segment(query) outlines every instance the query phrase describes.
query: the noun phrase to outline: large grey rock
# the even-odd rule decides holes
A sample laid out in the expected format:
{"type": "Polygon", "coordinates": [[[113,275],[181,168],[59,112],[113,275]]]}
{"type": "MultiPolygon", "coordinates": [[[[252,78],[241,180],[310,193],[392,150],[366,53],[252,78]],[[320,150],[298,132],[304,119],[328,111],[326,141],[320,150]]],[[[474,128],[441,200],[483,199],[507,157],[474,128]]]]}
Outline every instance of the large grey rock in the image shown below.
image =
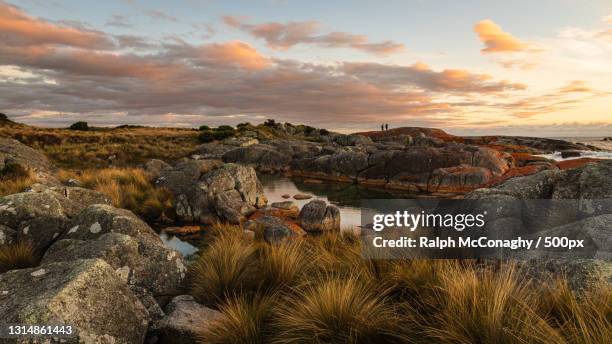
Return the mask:
{"type": "Polygon", "coordinates": [[[150,176],[153,180],[157,179],[160,175],[163,170],[171,168],[169,164],[162,160],[156,159],[151,159],[144,164],[144,168],[143,168],[150,176]]]}
{"type": "Polygon", "coordinates": [[[118,233],[127,235],[136,238],[149,240],[157,243],[161,243],[161,239],[145,222],[141,220],[129,210],[119,209],[109,205],[96,204],[86,208],[73,218],[70,223],[69,228],[61,239],[94,240],[107,233],[118,233]]]}
{"type": "Polygon", "coordinates": [[[36,170],[49,172],[53,167],[52,165],[45,155],[34,149],[21,143],[16,140],[4,137],[0,137],[0,170],[3,170],[7,164],[16,164],[36,170]]]}
{"type": "Polygon", "coordinates": [[[77,328],[78,337],[66,339],[65,343],[111,343],[124,344],[143,343],[148,325],[147,312],[142,304],[132,293],[127,286],[104,260],[77,260],[77,261],[53,263],[29,269],[12,270],[0,275],[0,318],[3,322],[27,325],[32,324],[51,324],[56,323],[71,324],[77,328]]]}
{"type": "Polygon", "coordinates": [[[221,159],[224,153],[230,150],[235,149],[235,146],[217,143],[209,143],[203,144],[199,146],[194,150],[193,155],[200,157],[204,159],[221,159]]]}
{"type": "Polygon", "coordinates": [[[65,205],[62,201],[55,193],[49,192],[42,193],[32,192],[18,193],[0,198],[0,224],[11,228],[16,231],[15,240],[31,241],[37,249],[43,250],[64,232],[67,226],[69,220],[67,216],[65,205]]]}
{"type": "Polygon", "coordinates": [[[264,206],[267,202],[263,192],[263,188],[257,177],[255,170],[251,167],[234,164],[217,164],[205,173],[200,170],[194,173],[184,172],[180,166],[168,171],[164,180],[160,177],[158,185],[168,188],[174,195],[176,213],[179,219],[187,222],[212,223],[222,221],[237,223],[243,221],[245,216],[250,214],[256,209],[264,206]]]}
{"type": "Polygon", "coordinates": [[[157,241],[147,240],[118,233],[109,232],[93,240],[62,239],[56,242],[48,249],[42,261],[43,263],[97,258],[102,259],[112,266],[119,276],[129,285],[143,288],[151,292],[153,296],[173,295],[178,293],[186,272],[186,268],[180,254],[157,241]]]}
{"type": "Polygon", "coordinates": [[[340,228],[340,213],[337,207],[331,205],[327,205],[323,200],[313,200],[303,206],[298,217],[298,221],[303,229],[308,232],[317,232],[339,230],[340,228]]]}
{"type": "Polygon", "coordinates": [[[200,332],[206,328],[210,323],[220,318],[222,314],[215,310],[206,307],[196,302],[192,296],[188,295],[181,295],[174,298],[167,306],[165,310],[167,315],[155,324],[151,330],[151,334],[157,338],[159,344],[191,344],[200,343],[198,336],[200,332]]]}

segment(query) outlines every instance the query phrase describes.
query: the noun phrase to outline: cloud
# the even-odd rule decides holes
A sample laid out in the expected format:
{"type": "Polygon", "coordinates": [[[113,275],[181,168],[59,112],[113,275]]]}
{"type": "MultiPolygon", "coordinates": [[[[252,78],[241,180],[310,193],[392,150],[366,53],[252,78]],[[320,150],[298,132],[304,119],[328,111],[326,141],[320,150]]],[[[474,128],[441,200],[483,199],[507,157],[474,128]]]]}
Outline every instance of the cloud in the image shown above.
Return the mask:
{"type": "Polygon", "coordinates": [[[255,37],[265,40],[272,49],[285,50],[299,44],[309,44],[329,48],[351,48],[374,54],[383,55],[395,53],[405,50],[405,45],[391,41],[370,42],[367,36],[363,35],[359,35],[343,32],[332,32],[324,34],[320,34],[320,24],[315,21],[311,21],[280,23],[273,22],[258,24],[251,24],[244,22],[243,18],[232,16],[225,16],[223,19],[226,25],[236,28],[249,33],[255,37]]]}
{"type": "Polygon", "coordinates": [[[270,59],[260,54],[255,48],[248,44],[240,41],[230,41],[232,42],[220,43],[216,43],[205,45],[199,48],[201,60],[207,63],[214,62],[226,65],[236,65],[247,70],[258,70],[268,67],[271,63],[270,59]]]}
{"type": "Polygon", "coordinates": [[[100,32],[60,26],[28,16],[17,7],[1,2],[0,3],[0,31],[2,34],[2,45],[19,46],[56,45],[62,45],[74,47],[94,49],[107,49],[113,47],[113,41],[100,32]]]}
{"type": "Polygon", "coordinates": [[[509,33],[502,30],[500,26],[491,20],[486,19],[479,22],[474,26],[474,30],[477,34],[480,40],[486,47],[480,50],[483,53],[504,53],[527,52],[537,50],[532,45],[520,40],[509,33]]]}
{"type": "Polygon", "coordinates": [[[603,22],[607,24],[612,24],[612,14],[609,15],[604,18],[603,17],[603,22]]]}
{"type": "MultiPolygon", "coordinates": [[[[424,126],[461,125],[469,121],[478,122],[475,116],[480,114],[499,121],[518,116],[527,117],[577,105],[585,99],[596,96],[585,83],[574,82],[538,97],[519,97],[527,85],[504,80],[497,80],[491,75],[453,68],[439,69],[420,63],[409,65],[389,65],[371,62],[306,63],[299,61],[265,56],[248,43],[240,41],[217,42],[198,45],[175,37],[152,42],[138,36],[114,35],[82,29],[61,26],[28,16],[14,7],[10,16],[3,12],[0,21],[25,20],[34,28],[48,28],[48,36],[2,28],[0,35],[7,38],[0,47],[0,109],[29,123],[63,125],[81,118],[98,119],[100,124],[111,125],[125,123],[194,126],[204,122],[233,124],[246,121],[259,122],[270,116],[283,121],[302,122],[332,128],[339,126],[365,126],[379,122],[420,124],[424,126]]],[[[308,25],[292,27],[288,36],[269,36],[272,43],[289,46],[303,43],[303,37],[321,37],[308,25]]],[[[310,44],[346,44],[346,36],[328,34],[310,44]]]]}
{"type": "Polygon", "coordinates": [[[375,63],[344,63],[344,70],[347,74],[355,76],[361,80],[383,86],[400,88],[410,84],[415,87],[437,92],[466,93],[492,93],[505,91],[522,90],[526,89],[526,85],[517,83],[513,83],[506,81],[492,81],[492,76],[485,74],[473,74],[466,70],[452,69],[446,69],[439,72],[433,70],[423,63],[419,63],[409,66],[386,65],[375,63]]]}
{"type": "Polygon", "coordinates": [[[129,28],[133,26],[130,22],[129,18],[125,15],[115,13],[111,15],[111,17],[106,21],[105,25],[107,26],[111,26],[123,28],[129,28]]]}
{"type": "Polygon", "coordinates": [[[144,14],[151,18],[155,20],[162,20],[174,22],[179,22],[178,18],[161,11],[149,9],[144,9],[144,14]]]}

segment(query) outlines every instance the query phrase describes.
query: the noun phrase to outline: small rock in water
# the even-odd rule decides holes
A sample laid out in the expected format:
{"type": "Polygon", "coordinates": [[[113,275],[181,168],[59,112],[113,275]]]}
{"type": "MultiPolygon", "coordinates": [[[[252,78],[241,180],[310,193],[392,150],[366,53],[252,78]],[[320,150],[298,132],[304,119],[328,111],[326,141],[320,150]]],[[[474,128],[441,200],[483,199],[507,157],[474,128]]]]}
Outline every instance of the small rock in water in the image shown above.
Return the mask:
{"type": "Polygon", "coordinates": [[[289,210],[295,207],[294,203],[291,201],[285,201],[281,202],[275,202],[270,205],[274,208],[276,208],[285,210],[289,210]]]}
{"type": "Polygon", "coordinates": [[[580,157],[581,155],[582,154],[578,151],[564,150],[566,151],[561,151],[561,157],[565,159],[565,158],[574,157],[580,157]]]}
{"type": "Polygon", "coordinates": [[[285,199],[289,199],[291,196],[288,194],[283,194],[281,197],[285,199]]]}
{"type": "Polygon", "coordinates": [[[312,196],[307,194],[297,194],[293,196],[294,199],[299,200],[304,200],[312,198],[312,196]]]}

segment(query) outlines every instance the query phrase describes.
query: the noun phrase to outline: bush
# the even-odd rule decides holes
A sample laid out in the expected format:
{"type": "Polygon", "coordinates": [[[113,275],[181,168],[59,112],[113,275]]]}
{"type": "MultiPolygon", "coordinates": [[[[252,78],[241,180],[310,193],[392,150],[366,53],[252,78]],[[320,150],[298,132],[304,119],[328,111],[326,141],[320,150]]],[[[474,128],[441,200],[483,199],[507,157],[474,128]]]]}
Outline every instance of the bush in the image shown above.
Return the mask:
{"type": "Polygon", "coordinates": [[[271,127],[275,127],[277,124],[275,120],[273,119],[268,119],[264,122],[264,126],[271,127]]]}
{"type": "Polygon", "coordinates": [[[222,125],[215,128],[215,131],[234,131],[234,128],[228,125],[222,125]]]}
{"type": "Polygon", "coordinates": [[[249,122],[242,122],[244,123],[240,123],[235,126],[239,129],[250,127],[252,127],[252,124],[249,122]]]}
{"type": "Polygon", "coordinates": [[[331,133],[326,129],[320,129],[319,132],[320,135],[328,135],[331,133]]]}
{"type": "Polygon", "coordinates": [[[6,114],[2,113],[0,113],[0,121],[9,121],[8,116],[6,114]]]}
{"type": "Polygon", "coordinates": [[[39,257],[31,243],[23,241],[0,246],[0,274],[10,270],[26,268],[37,266],[39,262],[39,257]]]}
{"type": "Polygon", "coordinates": [[[72,124],[69,128],[69,129],[74,130],[78,130],[85,131],[89,130],[88,123],[83,121],[79,121],[72,124]]]}
{"type": "Polygon", "coordinates": [[[206,143],[211,142],[217,140],[222,140],[231,137],[235,136],[235,132],[234,129],[228,130],[220,130],[214,129],[216,130],[208,131],[203,131],[199,134],[198,138],[201,142],[206,143]]]}
{"type": "Polygon", "coordinates": [[[221,303],[230,297],[243,295],[255,289],[256,281],[253,280],[257,259],[257,250],[255,245],[244,240],[240,237],[235,235],[221,235],[202,253],[196,262],[191,265],[190,275],[191,281],[191,295],[201,302],[208,304],[214,304],[221,303]]]}
{"type": "Polygon", "coordinates": [[[203,125],[199,127],[199,130],[202,131],[206,131],[210,130],[210,127],[206,125],[203,125]]]}
{"type": "Polygon", "coordinates": [[[361,282],[356,277],[347,279],[338,279],[322,280],[303,291],[295,298],[288,299],[286,304],[281,306],[277,313],[276,322],[278,343],[307,343],[312,342],[327,343],[391,343],[400,341],[404,336],[404,331],[399,325],[399,318],[394,311],[386,302],[384,296],[374,294],[369,286],[361,282]]]}
{"type": "Polygon", "coordinates": [[[234,297],[230,298],[220,307],[223,317],[210,323],[203,321],[202,327],[199,331],[199,339],[201,343],[214,344],[236,343],[243,344],[248,344],[269,343],[272,332],[271,327],[275,297],[263,296],[249,299],[245,297],[234,297]]]}

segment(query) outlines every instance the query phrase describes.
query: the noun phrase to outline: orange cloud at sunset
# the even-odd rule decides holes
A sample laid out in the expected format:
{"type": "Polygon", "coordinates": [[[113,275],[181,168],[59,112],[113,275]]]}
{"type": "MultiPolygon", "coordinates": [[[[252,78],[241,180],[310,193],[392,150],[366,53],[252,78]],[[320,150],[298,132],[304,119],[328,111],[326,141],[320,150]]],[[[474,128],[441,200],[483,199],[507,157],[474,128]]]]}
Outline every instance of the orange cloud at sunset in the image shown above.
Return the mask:
{"type": "Polygon", "coordinates": [[[224,43],[204,45],[201,49],[203,58],[212,61],[218,62],[219,64],[236,65],[247,70],[257,70],[265,68],[270,65],[270,60],[266,57],[258,53],[256,49],[252,46],[250,44],[239,41],[232,41],[224,43]]]}
{"type": "Polygon", "coordinates": [[[57,44],[75,47],[101,49],[112,48],[113,42],[103,34],[95,31],[88,31],[67,27],[62,27],[43,21],[31,17],[25,14],[16,7],[0,2],[0,29],[2,40],[2,45],[7,44],[23,46],[50,44],[57,44]]]}
{"type": "Polygon", "coordinates": [[[480,40],[486,45],[481,51],[484,53],[504,53],[521,52],[533,50],[530,44],[522,41],[511,34],[502,30],[500,26],[491,20],[486,19],[479,22],[474,26],[474,30],[478,35],[480,40]]]}

